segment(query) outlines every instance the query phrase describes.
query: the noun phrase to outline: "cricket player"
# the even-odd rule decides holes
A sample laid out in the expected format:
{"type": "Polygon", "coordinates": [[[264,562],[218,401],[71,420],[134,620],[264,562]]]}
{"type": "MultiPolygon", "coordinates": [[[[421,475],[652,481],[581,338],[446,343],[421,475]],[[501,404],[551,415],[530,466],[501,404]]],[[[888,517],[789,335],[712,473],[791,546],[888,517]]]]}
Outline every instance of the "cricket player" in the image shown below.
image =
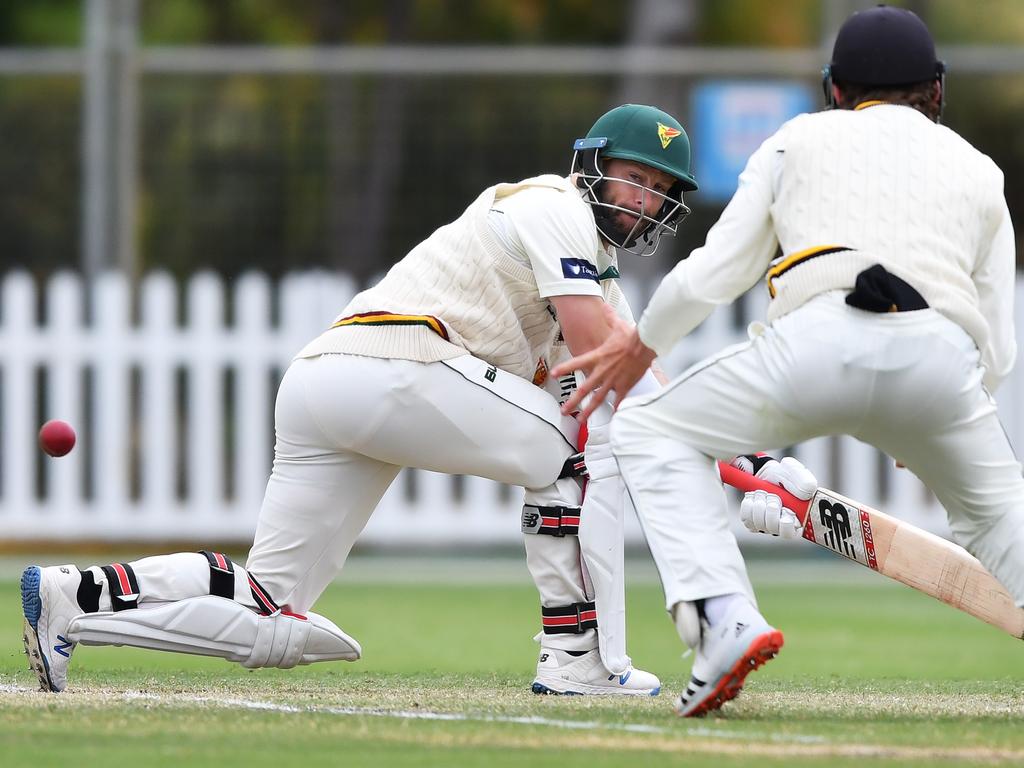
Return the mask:
{"type": "MultiPolygon", "coordinates": [[[[553,380],[547,372],[557,360],[596,348],[611,331],[603,306],[629,324],[633,318],[618,285],[617,249],[650,254],[688,212],[682,192],[695,189],[687,136],[677,120],[654,106],[623,105],[602,116],[576,145],[569,177],[547,175],[486,188],[458,219],[438,229],[391,269],[379,283],[357,295],[329,329],[298,353],[283,377],[277,397],[275,460],[245,568],[218,552],[181,553],[81,570],[73,565],[25,569],[22,582],[26,648],[44,690],[64,690],[68,661],[77,643],[124,645],[221,656],[254,668],[360,657],[359,643],[310,608],[341,569],[359,533],[402,467],[484,477],[526,488],[522,520],[529,569],[541,596],[541,647],[533,690],[538,693],[657,695],[661,685],[655,675],[633,668],[625,649],[622,543],[623,490],[609,442],[610,407],[595,412],[580,454],[578,421],[559,410],[575,382],[553,380]]],[[[636,391],[652,391],[660,385],[650,371],[642,375],[636,391]]]]}
{"type": "MultiPolygon", "coordinates": [[[[612,421],[613,452],[649,539],[680,634],[696,650],[691,681],[676,705],[681,715],[700,715],[737,695],[747,675],[781,646],[783,636],[758,613],[739,550],[726,524],[726,502],[714,462],[764,446],[784,447],[822,435],[846,434],[877,447],[911,470],[934,492],[946,510],[953,535],[1024,605],[1024,481],[1019,463],[998,419],[993,393],[1011,369],[1016,355],[1013,306],[1015,260],[1013,231],[1003,192],[1003,175],[993,162],[940,122],[945,72],[925,23],[908,10],[881,6],[854,14],[840,28],[823,82],[830,110],[790,119],[750,157],[734,196],[705,240],[663,280],[635,328],[620,323],[602,347],[553,370],[582,369],[588,376],[566,407],[592,394],[589,408],[611,392],[618,403],[658,352],[662,355],[720,305],[730,303],[765,275],[770,301],[766,324],[751,325],[750,340],[696,365],[655,393],[625,400],[612,421]]],[[[741,513],[753,530],[795,534],[795,521],[774,495],[756,492],[746,495],[741,513]]],[[[814,480],[799,463],[750,458],[747,465],[809,498],[814,480]]]]}

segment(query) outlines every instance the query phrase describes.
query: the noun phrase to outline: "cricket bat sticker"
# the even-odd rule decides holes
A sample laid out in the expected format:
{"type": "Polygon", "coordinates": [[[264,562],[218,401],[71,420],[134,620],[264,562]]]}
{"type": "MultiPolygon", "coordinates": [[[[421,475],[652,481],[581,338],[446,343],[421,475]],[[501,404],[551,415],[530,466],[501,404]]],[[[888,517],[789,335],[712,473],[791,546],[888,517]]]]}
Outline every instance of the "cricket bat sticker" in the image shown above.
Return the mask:
{"type": "Polygon", "coordinates": [[[809,503],[803,531],[803,537],[874,570],[879,570],[875,553],[870,514],[866,511],[855,507],[826,491],[819,489],[809,503]]]}

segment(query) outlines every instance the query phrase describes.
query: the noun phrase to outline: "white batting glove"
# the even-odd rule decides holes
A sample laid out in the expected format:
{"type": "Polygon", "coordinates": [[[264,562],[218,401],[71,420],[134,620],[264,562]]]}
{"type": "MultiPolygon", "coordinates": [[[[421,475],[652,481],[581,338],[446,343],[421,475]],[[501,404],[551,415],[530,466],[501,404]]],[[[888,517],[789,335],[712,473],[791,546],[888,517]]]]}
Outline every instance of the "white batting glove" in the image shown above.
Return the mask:
{"type": "MultiPolygon", "coordinates": [[[[802,527],[795,513],[783,505],[779,495],[760,490],[745,493],[740,508],[740,518],[745,527],[752,532],[769,534],[786,539],[796,539],[802,535],[802,527]]],[[[786,457],[779,461],[765,457],[755,457],[739,456],[732,461],[733,465],[762,479],[779,485],[797,498],[808,500],[813,496],[818,486],[816,478],[801,462],[791,457],[786,457]]]]}

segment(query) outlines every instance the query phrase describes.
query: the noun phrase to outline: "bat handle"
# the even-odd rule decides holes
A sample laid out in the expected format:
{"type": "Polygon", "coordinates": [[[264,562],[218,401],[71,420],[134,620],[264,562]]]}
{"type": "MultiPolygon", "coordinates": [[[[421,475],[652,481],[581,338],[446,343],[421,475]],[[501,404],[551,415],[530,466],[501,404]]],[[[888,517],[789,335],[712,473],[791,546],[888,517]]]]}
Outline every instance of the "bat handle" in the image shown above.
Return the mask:
{"type": "Polygon", "coordinates": [[[725,462],[719,461],[718,465],[721,478],[723,482],[743,492],[762,490],[778,495],[782,499],[783,506],[793,511],[803,525],[805,521],[810,501],[800,499],[790,493],[780,486],[761,479],[725,462]]]}

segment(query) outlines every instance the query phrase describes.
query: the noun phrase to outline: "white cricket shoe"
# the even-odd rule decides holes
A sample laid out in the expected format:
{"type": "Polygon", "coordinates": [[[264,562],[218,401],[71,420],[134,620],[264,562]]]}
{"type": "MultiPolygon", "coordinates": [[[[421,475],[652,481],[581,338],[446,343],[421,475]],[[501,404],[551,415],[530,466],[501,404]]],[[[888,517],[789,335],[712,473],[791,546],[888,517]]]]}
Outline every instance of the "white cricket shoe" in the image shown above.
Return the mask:
{"type": "Polygon", "coordinates": [[[563,650],[541,648],[536,678],[532,685],[532,691],[537,694],[576,695],[636,695],[657,696],[660,691],[660,681],[654,674],[631,667],[620,675],[611,673],[603,664],[598,649],[593,649],[579,656],[574,656],[563,650]]]}
{"type": "Polygon", "coordinates": [[[73,565],[47,567],[30,566],[22,573],[21,586],[24,621],[23,641],[31,668],[39,678],[40,690],[58,692],[64,690],[67,684],[67,670],[70,657],[75,645],[67,639],[66,631],[71,619],[83,613],[77,601],[77,591],[81,578],[79,570],[73,565]]]}
{"type": "Polygon", "coordinates": [[[784,642],[783,633],[769,625],[749,600],[739,599],[732,604],[722,619],[712,627],[703,625],[700,644],[696,652],[690,682],[676,704],[676,712],[683,717],[702,716],[717,709],[740,693],[748,674],[776,656],[784,642]]]}

